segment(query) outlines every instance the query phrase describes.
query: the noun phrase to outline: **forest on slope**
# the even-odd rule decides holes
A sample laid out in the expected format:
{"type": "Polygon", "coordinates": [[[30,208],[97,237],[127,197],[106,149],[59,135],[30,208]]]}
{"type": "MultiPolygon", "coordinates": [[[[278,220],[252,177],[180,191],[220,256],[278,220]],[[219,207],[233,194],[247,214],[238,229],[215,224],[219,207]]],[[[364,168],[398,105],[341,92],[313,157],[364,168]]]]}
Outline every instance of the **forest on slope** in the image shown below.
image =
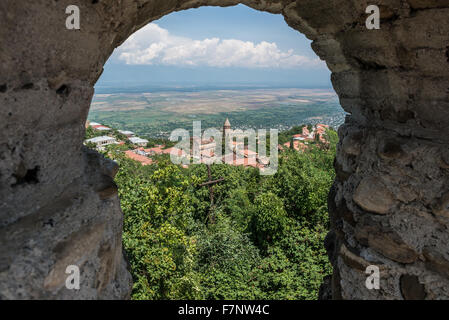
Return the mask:
{"type": "Polygon", "coordinates": [[[167,156],[158,157],[156,164],[146,166],[125,157],[118,147],[110,147],[104,154],[119,163],[120,169],[115,179],[119,189],[119,196],[124,216],[123,245],[130,265],[134,283],[132,294],[132,299],[316,299],[323,278],[332,272],[323,244],[329,225],[327,206],[327,195],[334,178],[333,161],[338,138],[335,130],[328,130],[326,139],[331,143],[325,148],[319,145],[312,145],[304,152],[287,149],[279,154],[279,165],[277,173],[272,176],[260,176],[258,169],[216,164],[211,166],[212,179],[224,178],[224,182],[214,185],[214,204],[211,208],[208,187],[199,185],[208,180],[207,167],[203,165],[192,165],[187,168],[172,164],[167,156]]]}

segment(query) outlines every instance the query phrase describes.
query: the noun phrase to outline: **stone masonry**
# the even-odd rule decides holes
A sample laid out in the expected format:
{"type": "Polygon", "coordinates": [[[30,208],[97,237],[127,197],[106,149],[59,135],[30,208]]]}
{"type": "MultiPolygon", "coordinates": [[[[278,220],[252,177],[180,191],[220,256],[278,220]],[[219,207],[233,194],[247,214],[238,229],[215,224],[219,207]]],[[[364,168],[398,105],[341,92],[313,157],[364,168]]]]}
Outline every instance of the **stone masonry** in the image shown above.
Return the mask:
{"type": "Polygon", "coordinates": [[[445,0],[281,0],[37,0],[2,0],[0,8],[0,299],[123,299],[129,296],[132,281],[123,256],[121,240],[122,215],[113,178],[117,170],[113,163],[82,147],[85,122],[94,91],[93,87],[111,53],[135,31],[150,22],[174,11],[207,5],[228,6],[242,3],[256,9],[284,15],[287,24],[313,40],[313,49],[327,64],[332,73],[332,81],[342,106],[350,114],[339,131],[340,141],[335,162],[337,177],[329,195],[329,205],[332,227],[325,243],[334,268],[333,276],[328,281],[333,299],[449,299],[449,2],[445,0]],[[72,264],[79,265],[81,273],[81,290],[65,289],[65,267],[72,264]],[[373,3],[381,8],[381,30],[367,30],[365,8],[373,3]],[[79,6],[81,14],[81,30],[65,29],[66,7],[73,4],[79,6]],[[381,271],[380,290],[367,290],[365,268],[370,265],[377,265],[381,271]]]}

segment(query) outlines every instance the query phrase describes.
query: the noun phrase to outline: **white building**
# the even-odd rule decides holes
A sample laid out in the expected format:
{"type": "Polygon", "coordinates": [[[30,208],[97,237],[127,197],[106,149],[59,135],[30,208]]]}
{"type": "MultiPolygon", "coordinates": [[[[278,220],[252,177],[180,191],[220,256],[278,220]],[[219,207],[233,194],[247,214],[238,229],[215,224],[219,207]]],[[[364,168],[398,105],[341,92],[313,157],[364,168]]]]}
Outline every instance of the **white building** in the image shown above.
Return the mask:
{"type": "Polygon", "coordinates": [[[142,146],[146,146],[149,141],[148,140],[137,137],[130,137],[129,140],[135,145],[142,146]]]}
{"type": "Polygon", "coordinates": [[[118,130],[118,132],[128,137],[129,139],[129,137],[133,137],[135,135],[134,132],[130,131],[122,130],[118,130]]]}
{"type": "Polygon", "coordinates": [[[258,163],[259,163],[263,166],[268,166],[270,164],[270,160],[269,157],[263,156],[259,156],[257,157],[258,163]]]}
{"type": "Polygon", "coordinates": [[[146,156],[147,156],[150,154],[148,153],[147,152],[143,150],[135,149],[134,152],[139,155],[146,156]]]}
{"type": "Polygon", "coordinates": [[[85,140],[85,143],[91,143],[95,144],[97,148],[112,144],[116,144],[117,142],[115,138],[107,136],[98,136],[100,137],[96,137],[89,139],[85,140]]]}
{"type": "Polygon", "coordinates": [[[111,128],[104,126],[95,126],[94,129],[100,131],[108,131],[112,130],[111,128]]]}

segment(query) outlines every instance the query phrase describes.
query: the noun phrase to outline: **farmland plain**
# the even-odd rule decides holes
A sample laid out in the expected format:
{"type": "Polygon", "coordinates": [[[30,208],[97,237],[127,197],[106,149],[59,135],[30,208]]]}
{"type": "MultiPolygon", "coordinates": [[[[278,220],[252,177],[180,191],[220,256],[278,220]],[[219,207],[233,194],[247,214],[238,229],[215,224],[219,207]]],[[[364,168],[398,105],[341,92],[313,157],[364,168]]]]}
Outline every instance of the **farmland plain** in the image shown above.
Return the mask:
{"type": "Polygon", "coordinates": [[[210,89],[200,88],[176,88],[152,90],[124,90],[120,92],[103,90],[94,96],[89,115],[89,120],[98,122],[119,129],[131,130],[143,137],[156,138],[167,138],[172,130],[179,128],[191,130],[193,121],[201,120],[203,128],[221,128],[226,117],[230,120],[233,129],[257,129],[261,128],[287,130],[296,125],[324,123],[336,128],[344,121],[345,114],[341,107],[334,91],[330,89],[270,88],[240,88],[210,89]]]}

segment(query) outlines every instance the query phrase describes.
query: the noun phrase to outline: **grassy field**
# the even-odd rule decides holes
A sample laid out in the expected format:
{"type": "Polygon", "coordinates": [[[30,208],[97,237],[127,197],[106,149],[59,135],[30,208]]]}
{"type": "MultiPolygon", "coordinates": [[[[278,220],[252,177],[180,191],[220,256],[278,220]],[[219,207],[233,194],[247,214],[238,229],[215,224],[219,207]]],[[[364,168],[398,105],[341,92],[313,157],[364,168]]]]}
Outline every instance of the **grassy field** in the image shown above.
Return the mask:
{"type": "Polygon", "coordinates": [[[99,122],[117,129],[131,130],[144,137],[157,138],[167,138],[171,131],[177,128],[191,129],[193,120],[202,120],[202,128],[221,127],[226,117],[230,120],[233,129],[261,128],[287,130],[293,126],[305,123],[325,123],[337,128],[344,120],[344,113],[339,104],[337,96],[332,90],[314,89],[279,89],[260,89],[192,90],[147,92],[137,93],[105,93],[94,95],[88,120],[99,122]]]}

